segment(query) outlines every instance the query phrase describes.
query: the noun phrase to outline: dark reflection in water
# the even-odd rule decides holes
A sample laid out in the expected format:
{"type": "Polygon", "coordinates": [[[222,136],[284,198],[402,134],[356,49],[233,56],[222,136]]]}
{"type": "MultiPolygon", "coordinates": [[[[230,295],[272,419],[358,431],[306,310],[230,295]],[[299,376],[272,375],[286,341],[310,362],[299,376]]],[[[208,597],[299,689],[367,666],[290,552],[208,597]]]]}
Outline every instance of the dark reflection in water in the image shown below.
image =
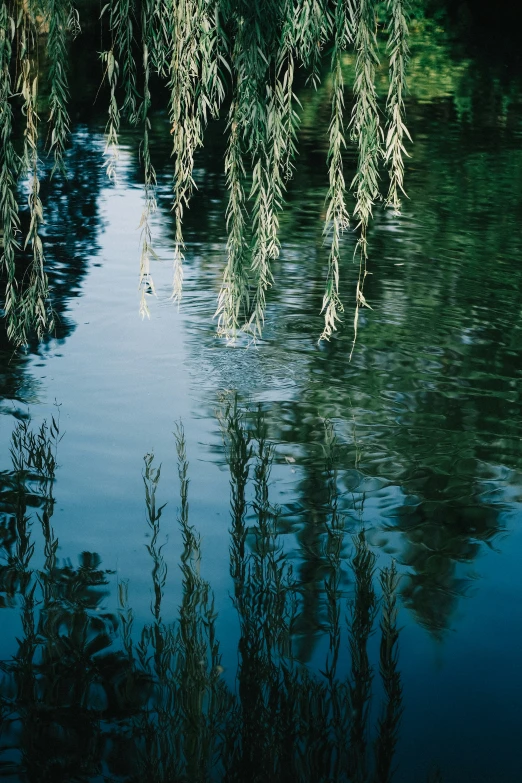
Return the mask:
{"type": "MultiPolygon", "coordinates": [[[[53,498],[56,431],[16,428],[11,470],[0,472],[2,699],[0,774],[7,780],[325,780],[387,780],[398,763],[397,783],[425,781],[431,759],[444,758],[444,780],[512,783],[521,767],[515,732],[520,710],[520,580],[516,578],[520,547],[522,464],[521,332],[522,104],[519,77],[509,81],[467,59],[450,57],[444,34],[420,20],[413,42],[408,117],[414,141],[407,178],[409,198],[400,217],[376,206],[366,293],[373,310],[361,313],[358,344],[351,364],[351,308],[356,270],[352,263],[353,234],[345,236],[345,324],[331,343],[317,347],[325,264],[320,215],[324,207],[328,84],[316,94],[303,90],[302,151],[281,220],[282,255],[275,265],[264,339],[257,349],[230,350],[216,340],[212,318],[225,252],[222,126],[213,126],[196,166],[197,193],[186,217],[187,252],[185,297],[179,319],[168,305],[172,238],[170,140],[165,115],[153,114],[152,152],[158,175],[158,205],[153,230],[164,265],[157,264],[159,301],[150,301],[151,322],[138,321],[140,166],[134,132],[124,133],[119,187],[107,186],[101,164],[104,118],[95,118],[72,135],[69,181],[42,179],[49,275],[54,289],[58,339],[14,356],[0,333],[0,428],[6,447],[13,422],[5,412],[42,419],[55,395],[67,410],[62,513],[53,498]],[[178,612],[170,597],[176,574],[167,568],[162,497],[167,482],[150,454],[144,466],[152,605],[147,619],[131,589],[143,583],[143,563],[135,553],[144,532],[128,512],[139,505],[132,477],[151,442],[164,451],[166,423],[182,413],[189,435],[193,503],[189,522],[187,470],[182,431],[178,435],[181,493],[179,524],[183,542],[178,612]],[[217,599],[200,571],[201,547],[217,597],[224,566],[211,543],[230,534],[230,601],[217,599]],[[227,454],[232,524],[221,524],[218,469],[227,454]],[[76,564],[60,558],[53,520],[70,553],[87,549],[76,564]],[[223,389],[237,390],[239,396],[220,400],[220,434],[217,438],[214,411],[223,389]],[[401,669],[399,673],[395,599],[401,603],[401,669]],[[126,541],[124,582],[111,572],[126,541]],[[224,656],[234,645],[238,628],[237,669],[224,656]],[[500,556],[483,557],[509,533],[500,556]],[[401,575],[376,570],[393,559],[401,575]]],[[[96,89],[80,90],[88,114],[96,89]]],[[[347,180],[355,160],[347,150],[347,180]]],[[[347,86],[353,63],[345,62],[347,86]]]]}
{"type": "MultiPolygon", "coordinates": [[[[83,281],[92,261],[99,249],[97,238],[101,228],[99,213],[99,197],[105,174],[99,163],[103,148],[102,138],[97,143],[87,128],[78,126],[73,133],[71,147],[66,156],[68,171],[67,179],[57,176],[51,181],[49,177],[53,162],[44,158],[42,182],[40,194],[44,204],[47,230],[43,232],[48,262],[46,266],[55,314],[55,329],[52,336],[60,342],[67,338],[75,328],[75,323],[64,314],[74,298],[80,295],[83,281]]],[[[27,352],[14,350],[7,339],[5,318],[0,318],[0,412],[4,399],[27,403],[33,402],[37,396],[37,386],[26,374],[27,352]]],[[[27,349],[30,353],[45,352],[49,339],[40,347],[34,338],[27,349]]],[[[28,221],[27,209],[22,209],[21,216],[22,227],[28,221]]]]}
{"type": "MultiPolygon", "coordinates": [[[[452,432],[447,440],[439,430],[436,445],[425,432],[419,440],[411,430],[403,434],[391,423],[368,422],[371,411],[357,409],[357,423],[350,422],[347,415],[353,409],[348,391],[338,387],[336,403],[323,406],[315,401],[262,406],[270,436],[280,444],[280,451],[296,455],[300,476],[295,483],[295,500],[284,507],[282,531],[296,535],[295,547],[299,579],[303,587],[304,610],[300,622],[307,631],[301,643],[310,649],[301,651],[301,659],[308,660],[312,654],[315,633],[321,629],[319,616],[323,561],[321,551],[323,530],[333,497],[340,513],[354,525],[364,517],[371,520],[369,535],[371,544],[394,556],[405,568],[401,591],[405,605],[413,611],[418,621],[439,639],[450,628],[460,598],[468,593],[474,582],[472,566],[485,548],[495,547],[495,542],[506,530],[505,483],[519,484],[518,473],[481,462],[452,432]],[[326,471],[322,457],[330,436],[317,410],[336,419],[343,433],[343,440],[332,444],[334,459],[330,471],[326,471]],[[364,501],[373,503],[364,515],[364,501]],[[395,450],[404,438],[403,451],[395,450]]],[[[421,420],[422,410],[415,414],[421,420]]]]}
{"type": "MultiPolygon", "coordinates": [[[[323,562],[324,632],[329,644],[318,674],[300,664],[293,653],[295,632],[301,610],[298,582],[283,551],[278,533],[278,509],[270,503],[268,484],[273,456],[262,415],[250,430],[234,400],[221,412],[231,489],[230,568],[234,589],[232,598],[239,620],[238,664],[233,685],[224,675],[215,625],[216,615],[211,586],[200,576],[201,539],[189,519],[188,470],[182,426],[175,433],[180,486],[179,522],[183,543],[181,558],[182,592],[177,621],[172,625],[165,619],[164,592],[168,572],[162,553],[161,507],[156,499],[161,477],[152,454],[146,455],[143,474],[152,572],[151,620],[137,630],[125,582],[119,582],[119,612],[103,610],[109,578],[95,553],[82,552],[77,566],[57,560],[58,540],[52,527],[58,427],[55,421],[34,431],[26,421],[15,427],[11,444],[12,470],[1,474],[1,548],[0,593],[3,609],[17,607],[20,619],[13,657],[0,663],[0,768],[3,779],[35,781],[113,780],[140,781],[390,781],[402,709],[402,687],[398,665],[397,590],[399,577],[394,565],[377,571],[362,528],[351,537],[352,555],[343,555],[346,531],[333,486],[328,499],[329,512],[323,520],[320,549],[323,562]],[[368,723],[375,663],[371,661],[368,642],[378,623],[380,640],[378,665],[383,687],[378,723],[371,732],[368,723]],[[348,604],[342,588],[342,571],[349,567],[353,583],[348,604]],[[33,566],[37,546],[43,547],[41,568],[33,566]],[[250,484],[254,499],[246,500],[250,484]],[[37,540],[37,521],[43,534],[37,540]]],[[[328,431],[324,473],[330,477],[335,469],[332,432],[328,431]]]]}

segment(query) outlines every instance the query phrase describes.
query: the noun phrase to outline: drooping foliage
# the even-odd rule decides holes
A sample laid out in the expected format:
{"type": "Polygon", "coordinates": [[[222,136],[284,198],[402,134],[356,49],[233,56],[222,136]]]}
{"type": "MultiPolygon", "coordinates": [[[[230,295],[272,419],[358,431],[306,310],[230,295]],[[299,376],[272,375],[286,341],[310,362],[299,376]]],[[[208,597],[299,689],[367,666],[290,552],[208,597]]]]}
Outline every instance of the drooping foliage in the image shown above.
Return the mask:
{"type": "MultiPolygon", "coordinates": [[[[408,55],[407,0],[223,0],[109,0],[100,17],[106,45],[101,55],[100,77],[106,82],[108,98],[105,161],[108,177],[116,177],[122,121],[141,128],[140,155],[144,177],[140,272],[141,315],[148,314],[148,297],[155,293],[150,261],[155,257],[150,219],[156,208],[156,177],[150,140],[151,89],[162,82],[166,88],[173,163],[172,209],[175,225],[172,296],[176,301],[182,296],[184,249],[183,222],[195,187],[194,162],[210,121],[226,115],[228,142],[224,165],[228,190],[227,224],[227,254],[216,312],[219,334],[231,340],[242,330],[257,338],[263,329],[267,291],[274,281],[274,262],[280,254],[279,221],[298,146],[300,107],[295,84],[328,82],[331,98],[326,180],[328,184],[324,236],[328,258],[323,302],[324,326],[321,338],[330,339],[342,312],[340,270],[343,239],[352,213],[359,262],[355,324],[356,333],[359,306],[367,304],[363,292],[367,267],[367,232],[375,202],[380,198],[380,169],[388,168],[390,180],[387,202],[397,210],[403,185],[406,128],[404,120],[405,69],[408,55]],[[388,35],[389,91],[386,106],[378,107],[375,83],[380,34],[388,35]],[[356,146],[358,163],[351,185],[355,203],[351,209],[346,179],[344,150],[349,140],[356,146]],[[353,98],[348,96],[343,77],[343,61],[351,51],[356,59],[353,98]]],[[[33,331],[40,337],[52,330],[53,321],[40,228],[45,216],[39,196],[39,155],[45,142],[54,155],[53,175],[65,176],[69,113],[68,64],[74,53],[69,41],[81,32],[78,10],[67,0],[2,0],[0,7],[0,214],[2,237],[0,264],[9,336],[15,344],[25,344],[33,331]],[[38,85],[42,45],[48,58],[46,103],[40,100],[38,85]],[[20,218],[17,204],[28,193],[29,229],[20,218]],[[14,129],[20,119],[25,125],[23,151],[17,148],[21,132],[14,129]]]]}

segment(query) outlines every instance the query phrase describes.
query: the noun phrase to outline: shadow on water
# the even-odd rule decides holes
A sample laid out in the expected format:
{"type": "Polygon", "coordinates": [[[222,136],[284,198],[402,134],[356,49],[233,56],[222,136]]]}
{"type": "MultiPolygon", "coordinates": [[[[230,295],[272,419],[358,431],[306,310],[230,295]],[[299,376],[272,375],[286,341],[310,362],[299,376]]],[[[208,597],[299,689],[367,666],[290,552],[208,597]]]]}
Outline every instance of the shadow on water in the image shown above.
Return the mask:
{"type": "Polygon", "coordinates": [[[56,419],[34,431],[26,420],[16,424],[11,441],[12,470],[0,473],[0,600],[3,615],[10,608],[18,611],[18,626],[12,633],[13,654],[0,662],[0,775],[10,781],[242,781],[344,781],[384,783],[392,779],[402,708],[397,598],[399,575],[394,564],[379,570],[362,526],[349,536],[335,491],[335,438],[327,423],[325,443],[325,476],[329,476],[328,513],[324,515],[319,547],[323,561],[325,653],[312,670],[296,657],[296,630],[303,604],[300,586],[277,533],[280,510],[269,501],[269,480],[274,454],[261,413],[250,429],[235,399],[224,402],[220,417],[230,478],[230,572],[239,627],[237,668],[231,680],[224,671],[216,629],[217,612],[211,586],[201,574],[202,544],[189,516],[189,471],[182,425],[175,430],[180,493],[177,521],[181,532],[181,600],[175,622],[167,621],[164,597],[168,574],[162,550],[165,542],[158,492],[162,473],[152,454],[145,455],[143,477],[152,585],[149,621],[139,628],[128,598],[128,581],[118,581],[118,610],[104,610],[111,574],[103,570],[98,554],[82,552],[77,566],[57,558],[58,540],[52,524],[59,429],[56,419]],[[343,568],[350,572],[349,601],[343,586],[343,568]],[[374,656],[369,638],[378,630],[379,644],[374,656]]]}

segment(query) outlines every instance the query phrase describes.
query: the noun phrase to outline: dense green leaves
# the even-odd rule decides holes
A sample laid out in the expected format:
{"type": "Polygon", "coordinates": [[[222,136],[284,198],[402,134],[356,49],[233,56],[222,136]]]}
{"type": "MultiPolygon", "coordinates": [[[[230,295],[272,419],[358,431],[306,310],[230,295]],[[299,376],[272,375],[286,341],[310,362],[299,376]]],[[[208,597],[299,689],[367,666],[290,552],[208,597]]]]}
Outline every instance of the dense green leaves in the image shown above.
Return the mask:
{"type": "Polygon", "coordinates": [[[12,40],[14,36],[15,23],[6,6],[3,2],[0,11],[0,179],[0,243],[1,247],[0,264],[0,273],[5,277],[4,310],[8,321],[10,336],[16,327],[17,317],[17,289],[15,259],[19,246],[17,235],[19,231],[19,220],[16,196],[16,188],[19,170],[19,161],[12,144],[12,131],[13,115],[10,100],[12,90],[11,77],[12,40]]]}
{"type": "MultiPolygon", "coordinates": [[[[140,151],[144,174],[145,202],[141,224],[140,313],[148,314],[147,296],[155,293],[150,264],[154,257],[150,218],[156,207],[155,190],[156,176],[149,142],[151,85],[162,79],[168,92],[168,107],[173,163],[173,210],[175,229],[173,299],[181,299],[185,248],[182,224],[194,190],[194,161],[209,122],[228,111],[228,149],[224,166],[229,190],[227,259],[217,306],[218,334],[232,340],[243,330],[255,339],[263,333],[267,291],[274,281],[274,263],[280,254],[279,220],[298,147],[299,102],[294,90],[301,71],[315,87],[325,78],[331,86],[331,115],[327,169],[329,183],[324,233],[328,251],[322,339],[330,339],[342,312],[339,265],[349,218],[345,165],[347,97],[343,80],[343,61],[351,48],[357,55],[350,137],[357,149],[358,163],[353,181],[355,230],[359,232],[360,269],[356,292],[356,307],[366,304],[363,291],[367,259],[367,231],[374,203],[380,198],[379,171],[383,161],[390,171],[388,202],[397,209],[403,185],[406,128],[404,118],[405,70],[408,52],[405,0],[390,0],[385,4],[370,0],[109,0],[100,17],[110,45],[102,54],[102,75],[108,86],[106,167],[109,177],[117,176],[120,126],[123,120],[142,127],[140,151]],[[387,29],[390,82],[385,133],[381,125],[375,82],[378,59],[378,32],[387,29]]],[[[79,32],[79,16],[69,0],[9,0],[1,5],[1,139],[0,202],[3,237],[2,268],[6,277],[4,303],[9,332],[15,343],[24,343],[33,329],[41,338],[52,326],[43,247],[39,232],[43,217],[38,178],[38,39],[45,36],[48,61],[48,144],[55,158],[54,170],[65,174],[65,155],[69,128],[67,71],[71,55],[69,40],[79,32]],[[30,226],[26,243],[34,251],[28,275],[17,260],[16,183],[23,168],[29,173],[30,226]],[[24,96],[25,143],[24,164],[21,168],[13,148],[12,113],[19,106],[11,84],[15,73],[21,74],[19,90],[24,96]]]]}

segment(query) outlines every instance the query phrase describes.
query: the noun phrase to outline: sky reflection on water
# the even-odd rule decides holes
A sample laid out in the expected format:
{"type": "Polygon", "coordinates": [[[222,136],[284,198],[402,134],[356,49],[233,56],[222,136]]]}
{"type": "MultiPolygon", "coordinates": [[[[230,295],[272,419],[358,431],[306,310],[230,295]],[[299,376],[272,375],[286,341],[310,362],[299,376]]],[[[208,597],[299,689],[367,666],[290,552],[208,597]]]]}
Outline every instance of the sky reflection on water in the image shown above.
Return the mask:
{"type": "MultiPolygon", "coordinates": [[[[308,676],[323,707],[328,679],[320,678],[331,646],[327,579],[331,578],[331,553],[326,550],[334,503],[345,543],[339,551],[339,623],[354,609],[353,537],[363,529],[377,567],[399,569],[399,671],[403,710],[395,759],[398,782],[425,780],[440,765],[444,781],[513,781],[520,770],[519,715],[522,698],[518,651],[521,644],[521,410],[522,105],[516,92],[507,101],[491,85],[472,85],[466,94],[466,70],[449,71],[437,94],[425,94],[425,84],[412,96],[407,114],[415,141],[408,179],[409,200],[401,217],[378,209],[370,239],[371,274],[365,293],[374,310],[362,313],[357,348],[350,364],[352,290],[356,274],[351,259],[354,237],[346,236],[345,325],[330,344],[317,345],[325,263],[319,216],[325,206],[324,119],[321,96],[304,104],[303,150],[282,219],[282,259],[276,265],[264,339],[257,347],[228,348],[216,338],[212,320],[225,251],[223,145],[217,132],[199,159],[196,177],[200,189],[186,218],[187,264],[185,297],[179,311],[167,302],[171,280],[172,218],[170,212],[169,141],[160,135],[166,121],[155,117],[159,209],[152,222],[159,256],[165,260],[153,267],[160,300],[151,302],[151,321],[138,319],[138,232],[142,198],[137,159],[130,146],[123,149],[116,187],[104,180],[100,126],[77,127],[70,152],[71,180],[42,190],[47,202],[50,276],[59,313],[57,337],[26,355],[13,355],[2,336],[0,344],[0,544],[6,557],[2,564],[1,700],[4,721],[15,708],[22,717],[8,743],[22,750],[1,751],[7,780],[42,780],[41,770],[28,766],[48,753],[44,746],[53,737],[56,757],[47,769],[54,780],[138,780],[140,765],[153,751],[166,767],[178,752],[146,743],[152,726],[192,719],[172,706],[163,712],[149,691],[164,677],[163,696],[193,711],[196,690],[177,691],[175,657],[146,673],[137,646],[130,657],[125,645],[139,645],[143,628],[151,628],[147,643],[154,644],[156,596],[161,595],[164,630],[191,604],[182,580],[194,580],[196,635],[214,595],[220,655],[209,667],[204,688],[217,688],[225,734],[178,732],[185,760],[191,763],[224,735],[236,738],[223,752],[230,763],[230,780],[245,780],[269,746],[280,761],[289,735],[242,723],[239,702],[259,704],[272,687],[282,700],[281,669],[269,670],[240,639],[260,639],[245,626],[231,572],[235,503],[241,495],[223,438],[223,413],[236,397],[243,424],[235,426],[239,446],[244,433],[261,432],[270,455],[270,478],[255,473],[263,461],[259,438],[245,487],[244,555],[252,565],[259,556],[262,504],[286,558],[272,568],[292,569],[290,599],[298,603],[278,665],[290,651],[302,681],[293,680],[277,719],[295,731],[300,693],[308,676]],[[60,403],[59,467],[52,485],[52,538],[47,537],[35,514],[46,515],[42,479],[17,473],[8,451],[17,418],[30,416],[36,430],[60,403]],[[190,522],[201,537],[201,574],[192,553],[179,573],[180,556],[188,550],[182,527],[176,522],[178,458],[173,437],[176,421],[184,423],[190,465],[190,522]],[[158,504],[169,501],[161,516],[161,546],[147,525],[140,468],[143,455],[155,452],[151,470],[162,464],[158,504]],[[14,526],[13,487],[20,480],[32,520],[32,563],[14,568],[8,557],[24,543],[14,526]],[[57,682],[50,696],[42,684],[29,709],[20,678],[15,689],[9,682],[13,659],[38,683],[57,682]],[[50,634],[46,590],[68,611],[50,634]],[[239,661],[253,661],[254,680],[235,686],[239,661]],[[78,726],[61,735],[60,721],[82,702],[78,726]],[[31,611],[38,629],[31,660],[25,640],[31,611]],[[79,654],[98,685],[77,681],[79,654]],[[236,737],[260,734],[249,755],[236,737]],[[125,612],[133,610],[134,630],[125,641],[125,612]],[[143,742],[132,756],[128,737],[136,730],[143,742]],[[40,674],[46,659],[56,680],[40,674]],[[327,464],[335,435],[335,466],[327,464]],[[264,696],[251,683],[264,682],[264,696]]],[[[362,754],[345,716],[317,745],[303,731],[306,764],[335,764],[335,731],[350,734],[341,773],[370,780],[379,717],[387,700],[378,674],[380,630],[368,638],[368,657],[374,668],[367,748],[362,754]]],[[[361,681],[354,674],[346,624],[338,665],[344,688],[361,681]]]]}

